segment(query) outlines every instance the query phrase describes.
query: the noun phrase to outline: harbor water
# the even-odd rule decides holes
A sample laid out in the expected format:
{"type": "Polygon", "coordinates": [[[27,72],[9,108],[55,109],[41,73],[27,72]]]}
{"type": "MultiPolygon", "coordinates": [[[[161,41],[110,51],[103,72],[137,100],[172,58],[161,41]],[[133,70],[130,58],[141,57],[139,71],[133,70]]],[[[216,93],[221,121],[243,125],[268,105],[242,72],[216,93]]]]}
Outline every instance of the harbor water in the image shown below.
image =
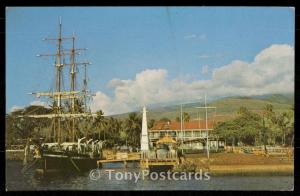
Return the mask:
{"type": "Polygon", "coordinates": [[[38,178],[33,175],[34,171],[29,171],[23,174],[21,173],[22,165],[22,161],[6,161],[6,191],[41,190],[285,190],[289,191],[293,190],[294,184],[294,176],[215,176],[211,176],[209,180],[200,180],[192,179],[184,181],[180,180],[155,180],[148,178],[140,179],[136,181],[135,179],[128,179],[118,180],[114,177],[108,180],[107,171],[110,170],[112,176],[119,172],[140,172],[139,169],[130,167],[126,169],[122,169],[119,164],[108,165],[100,170],[101,174],[99,178],[95,179],[91,179],[89,171],[80,175],[66,176],[56,176],[44,178],[38,178]],[[111,170],[107,168],[114,168],[111,170]]]}

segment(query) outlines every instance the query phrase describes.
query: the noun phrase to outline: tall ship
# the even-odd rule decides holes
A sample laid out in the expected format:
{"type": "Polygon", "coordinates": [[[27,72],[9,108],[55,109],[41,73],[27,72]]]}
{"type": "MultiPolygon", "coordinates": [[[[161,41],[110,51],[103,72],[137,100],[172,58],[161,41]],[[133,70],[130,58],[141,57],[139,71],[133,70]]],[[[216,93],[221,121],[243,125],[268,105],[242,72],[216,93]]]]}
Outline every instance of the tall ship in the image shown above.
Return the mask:
{"type": "MultiPolygon", "coordinates": [[[[35,168],[36,173],[44,175],[58,172],[62,173],[77,172],[83,172],[97,167],[97,160],[102,159],[102,147],[104,140],[90,138],[85,132],[84,127],[80,126],[83,120],[90,122],[98,115],[90,111],[89,104],[93,95],[88,91],[87,78],[87,68],[90,63],[77,61],[77,56],[87,48],[76,48],[75,45],[77,38],[74,33],[69,37],[62,36],[62,22],[59,18],[59,31],[57,38],[46,38],[45,41],[51,41],[56,43],[56,53],[52,54],[37,55],[40,56],[52,56],[55,60],[54,66],[55,80],[55,86],[52,91],[42,92],[37,92],[29,93],[39,98],[43,97],[51,100],[51,113],[44,114],[26,115],[26,117],[44,119],[46,118],[51,119],[51,126],[49,135],[36,147],[32,161],[27,163],[24,168],[35,168]],[[64,84],[64,76],[68,75],[69,86],[64,84]],[[82,85],[77,85],[79,76],[83,77],[82,85]],[[70,48],[65,48],[66,44],[70,48]]],[[[30,152],[28,145],[25,150],[25,160],[29,157],[30,152]]]]}

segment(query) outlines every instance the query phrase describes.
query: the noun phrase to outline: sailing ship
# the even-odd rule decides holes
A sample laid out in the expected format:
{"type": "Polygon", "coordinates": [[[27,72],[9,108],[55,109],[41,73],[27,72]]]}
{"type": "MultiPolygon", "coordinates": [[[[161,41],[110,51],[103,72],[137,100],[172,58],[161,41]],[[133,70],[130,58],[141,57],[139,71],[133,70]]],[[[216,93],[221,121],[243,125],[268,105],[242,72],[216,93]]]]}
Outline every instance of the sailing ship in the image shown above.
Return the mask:
{"type": "Polygon", "coordinates": [[[59,30],[57,38],[47,38],[43,40],[51,40],[56,42],[56,54],[37,55],[40,56],[53,56],[55,59],[55,88],[49,92],[35,92],[31,94],[37,97],[44,97],[49,98],[52,102],[52,113],[48,114],[30,115],[26,115],[27,117],[36,118],[48,118],[52,119],[51,136],[48,141],[43,143],[35,150],[34,161],[27,165],[27,169],[33,165],[37,166],[36,171],[39,174],[46,174],[60,172],[60,173],[79,172],[83,172],[97,167],[97,163],[96,161],[102,158],[102,146],[105,141],[90,139],[86,136],[80,138],[80,129],[75,125],[79,123],[84,119],[92,119],[97,116],[94,112],[93,114],[88,107],[88,103],[93,95],[90,92],[87,88],[87,65],[91,64],[88,62],[78,62],[75,57],[80,54],[80,51],[86,50],[86,48],[75,48],[75,42],[76,38],[74,34],[69,37],[62,37],[62,24],[60,18],[59,23],[59,30]],[[68,91],[64,90],[63,77],[63,70],[68,67],[69,69],[70,85],[68,91]],[[76,82],[79,67],[84,69],[83,74],[83,89],[78,91],[77,80],[76,82]],[[63,44],[66,42],[71,42],[71,49],[65,49],[63,44]],[[69,130],[66,130],[63,125],[68,122],[69,130]],[[67,57],[69,57],[69,63],[67,63],[67,57]]]}

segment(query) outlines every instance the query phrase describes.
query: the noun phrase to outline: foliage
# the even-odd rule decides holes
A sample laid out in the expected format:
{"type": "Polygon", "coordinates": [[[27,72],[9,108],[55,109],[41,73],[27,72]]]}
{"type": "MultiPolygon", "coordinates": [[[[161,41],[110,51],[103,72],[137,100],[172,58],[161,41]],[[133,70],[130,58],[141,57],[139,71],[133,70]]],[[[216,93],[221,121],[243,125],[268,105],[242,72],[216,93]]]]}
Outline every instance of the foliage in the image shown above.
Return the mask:
{"type": "Polygon", "coordinates": [[[5,118],[6,122],[5,124],[6,142],[7,145],[13,144],[17,139],[25,139],[29,137],[34,138],[39,138],[43,136],[48,137],[50,136],[45,133],[49,132],[49,128],[51,125],[51,121],[48,119],[35,119],[26,117],[26,114],[46,114],[51,112],[51,109],[46,108],[42,106],[29,106],[27,108],[9,113],[10,114],[6,114],[5,118]]]}
{"type": "Polygon", "coordinates": [[[238,111],[238,115],[235,119],[221,123],[219,123],[215,129],[217,134],[226,139],[228,139],[231,144],[234,145],[239,142],[241,142],[248,145],[254,145],[256,140],[255,140],[259,135],[259,130],[261,129],[260,116],[257,114],[250,111],[246,108],[245,107],[241,107],[238,111]]]}
{"type": "Polygon", "coordinates": [[[190,121],[190,117],[189,113],[185,112],[183,114],[183,121],[185,122],[189,122],[190,121]]]}
{"type": "MultiPolygon", "coordinates": [[[[190,114],[186,112],[185,111],[182,115],[183,121],[185,122],[189,122],[191,118],[190,114]]],[[[175,121],[180,122],[181,120],[181,118],[177,116],[175,119],[175,121]]]]}
{"type": "Polygon", "coordinates": [[[140,141],[142,125],[142,118],[135,113],[130,113],[127,119],[125,119],[124,124],[124,129],[127,134],[127,140],[129,145],[136,147],[140,146],[140,141]]]}
{"type": "Polygon", "coordinates": [[[266,104],[263,111],[263,115],[260,115],[248,110],[246,107],[240,107],[237,113],[237,117],[231,120],[219,123],[217,125],[215,128],[214,133],[226,139],[228,144],[235,145],[240,142],[246,145],[274,145],[279,144],[286,145],[286,139],[292,143],[293,138],[294,126],[294,112],[292,111],[280,113],[275,113],[274,110],[273,105],[269,104],[266,104]]]}
{"type": "Polygon", "coordinates": [[[167,122],[171,120],[170,119],[166,117],[164,117],[159,120],[159,121],[163,122],[167,122]]]}
{"type": "Polygon", "coordinates": [[[154,125],[156,121],[154,120],[156,119],[150,119],[150,121],[148,121],[148,129],[151,129],[154,125]]]}
{"type": "MultiPolygon", "coordinates": [[[[270,104],[266,104],[261,114],[256,113],[243,106],[238,109],[235,117],[224,122],[219,122],[214,129],[214,134],[218,135],[226,140],[227,145],[236,145],[240,143],[247,145],[292,145],[294,140],[294,109],[293,107],[286,111],[281,112],[274,110],[274,106],[270,104]]],[[[103,111],[99,110],[95,119],[78,119],[76,122],[77,137],[84,137],[105,140],[108,147],[112,147],[116,145],[129,145],[135,147],[139,147],[141,134],[142,120],[141,116],[136,113],[129,113],[126,119],[119,119],[111,117],[105,117],[103,111]]],[[[44,114],[51,113],[52,109],[46,108],[42,106],[30,106],[26,108],[6,114],[6,146],[15,143],[16,139],[39,138],[41,137],[46,138],[46,141],[53,141],[53,124],[51,119],[37,119],[25,117],[28,114],[44,114]]],[[[64,138],[68,139],[67,135],[70,133],[70,122],[64,119],[62,126],[64,138]]],[[[189,121],[191,117],[188,112],[183,114],[184,121],[189,121]]],[[[148,121],[148,128],[152,128],[156,120],[152,119],[148,121]]],[[[165,117],[160,119],[162,121],[171,121],[165,117]]],[[[175,119],[180,121],[179,116],[175,119]]]]}

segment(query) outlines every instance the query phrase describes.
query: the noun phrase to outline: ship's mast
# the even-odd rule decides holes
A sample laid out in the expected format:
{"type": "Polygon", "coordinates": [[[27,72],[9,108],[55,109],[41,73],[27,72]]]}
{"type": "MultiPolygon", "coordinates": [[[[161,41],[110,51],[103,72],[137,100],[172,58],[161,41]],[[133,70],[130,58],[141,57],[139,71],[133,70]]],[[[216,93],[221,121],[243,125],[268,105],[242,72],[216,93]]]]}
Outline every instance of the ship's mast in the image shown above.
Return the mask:
{"type": "MultiPolygon", "coordinates": [[[[60,17],[59,26],[59,33],[57,41],[57,47],[56,64],[56,92],[61,92],[62,74],[62,69],[63,65],[61,59],[61,52],[62,36],[61,38],[62,26],[61,19],[60,17]]],[[[60,117],[57,117],[57,143],[60,144],[61,142],[61,122],[60,117]]],[[[59,114],[61,113],[61,97],[60,93],[57,97],[57,100],[56,105],[57,103],[56,109],[56,113],[59,114]]]]}
{"type": "MultiPolygon", "coordinates": [[[[72,41],[71,58],[71,73],[70,71],[71,79],[71,91],[75,91],[76,79],[76,75],[75,52],[75,36],[73,32],[72,41]]],[[[72,132],[72,141],[75,142],[75,118],[72,118],[71,122],[72,132]]],[[[72,98],[71,99],[71,113],[75,113],[75,97],[74,97],[72,98]]]]}
{"type": "Polygon", "coordinates": [[[84,76],[83,83],[84,97],[84,111],[87,112],[87,64],[84,64],[84,76]]]}
{"type": "MultiPolygon", "coordinates": [[[[76,38],[74,33],[73,32],[72,41],[72,46],[70,54],[70,59],[71,61],[69,65],[71,66],[70,75],[70,80],[71,84],[70,89],[71,92],[75,92],[76,90],[76,81],[77,65],[84,65],[84,83],[83,88],[84,96],[83,94],[85,106],[85,108],[84,112],[86,112],[86,102],[87,86],[86,73],[87,65],[91,63],[87,62],[80,62],[80,63],[75,61],[75,56],[81,53],[78,53],[75,51],[86,50],[86,48],[75,48],[75,40],[76,38]]],[[[75,120],[77,119],[73,118],[72,117],[71,124],[72,138],[72,142],[75,142],[76,138],[75,120]]],[[[71,101],[71,113],[75,114],[76,113],[78,108],[75,108],[79,106],[77,105],[76,104],[76,96],[73,96],[70,101],[71,101]]]]}
{"type": "MultiPolygon", "coordinates": [[[[30,115],[26,115],[27,117],[38,118],[52,118],[54,123],[54,137],[57,143],[61,145],[62,139],[61,122],[61,118],[70,118],[72,123],[72,141],[74,142],[76,138],[75,122],[75,118],[88,117],[94,117],[97,115],[93,113],[82,112],[76,109],[76,100],[81,99],[84,97],[86,102],[87,92],[86,65],[90,64],[89,62],[85,62],[77,63],[75,60],[75,55],[80,54],[76,51],[82,50],[86,50],[86,48],[80,49],[75,49],[75,34],[71,37],[62,37],[62,23],[60,18],[59,23],[59,29],[58,38],[47,38],[43,40],[53,40],[57,41],[57,49],[55,54],[51,54],[37,55],[38,56],[55,56],[55,70],[56,74],[55,91],[53,92],[43,92],[29,93],[38,97],[45,96],[53,99],[53,114],[30,115]],[[84,84],[84,93],[76,90],[76,65],[84,65],[85,69],[84,84]],[[70,91],[65,91],[62,89],[63,85],[63,72],[62,74],[63,68],[68,65],[70,66],[70,91]],[[67,99],[71,101],[71,111],[68,113],[63,113],[62,106],[62,101],[67,99]],[[62,40],[72,40],[72,47],[70,52],[66,52],[62,47],[62,40]],[[70,54],[70,64],[64,63],[63,57],[70,54]]],[[[86,103],[85,104],[86,109],[86,103]]]]}

